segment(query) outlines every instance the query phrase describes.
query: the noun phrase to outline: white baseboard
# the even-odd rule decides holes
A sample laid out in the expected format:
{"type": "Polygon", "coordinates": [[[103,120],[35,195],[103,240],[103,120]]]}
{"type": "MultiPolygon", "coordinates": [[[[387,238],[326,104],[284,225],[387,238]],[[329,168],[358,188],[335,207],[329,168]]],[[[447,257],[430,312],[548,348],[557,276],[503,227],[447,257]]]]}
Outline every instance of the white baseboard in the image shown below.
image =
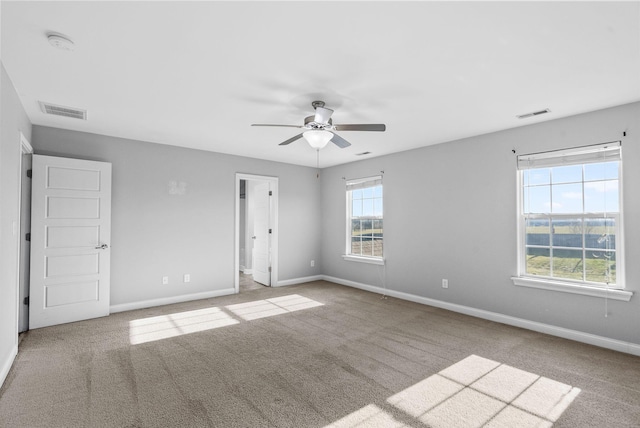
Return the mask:
{"type": "Polygon", "coordinates": [[[134,302],[115,305],[110,306],[110,313],[114,313],[146,308],[165,305],[203,299],[223,296],[233,294],[235,293],[235,287],[212,291],[191,294],[168,297],[134,302]]]}
{"type": "Polygon", "coordinates": [[[278,281],[277,286],[276,284],[277,287],[284,286],[294,285],[309,282],[315,281],[324,280],[326,277],[322,275],[315,275],[313,276],[312,276],[297,278],[286,280],[278,281]]]}
{"type": "Polygon", "coordinates": [[[505,324],[580,342],[634,355],[640,356],[640,344],[622,341],[579,331],[564,328],[483,310],[406,293],[334,277],[323,275],[323,279],[327,281],[401,299],[449,310],[460,313],[505,324]]]}
{"type": "Polygon", "coordinates": [[[250,275],[254,274],[253,273],[253,269],[249,269],[242,267],[240,267],[240,271],[241,270],[243,274],[250,275]]]}
{"type": "Polygon", "coordinates": [[[12,347],[6,360],[2,363],[2,367],[0,369],[0,387],[3,385],[10,370],[17,354],[18,350],[17,344],[12,347]]]}

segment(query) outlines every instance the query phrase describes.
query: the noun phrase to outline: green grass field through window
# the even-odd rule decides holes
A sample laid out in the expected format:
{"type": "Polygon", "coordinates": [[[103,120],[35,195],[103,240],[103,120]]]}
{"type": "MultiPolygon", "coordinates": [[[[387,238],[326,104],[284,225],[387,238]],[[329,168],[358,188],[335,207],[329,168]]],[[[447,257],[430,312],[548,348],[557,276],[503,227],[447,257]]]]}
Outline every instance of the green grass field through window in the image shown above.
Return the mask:
{"type": "Polygon", "coordinates": [[[535,255],[528,255],[526,262],[526,274],[583,281],[583,270],[585,270],[585,276],[584,280],[592,282],[615,284],[616,280],[616,265],[615,260],[611,260],[604,258],[588,258],[583,262],[583,258],[567,257],[553,257],[553,272],[551,272],[551,258],[547,256],[535,255]]]}

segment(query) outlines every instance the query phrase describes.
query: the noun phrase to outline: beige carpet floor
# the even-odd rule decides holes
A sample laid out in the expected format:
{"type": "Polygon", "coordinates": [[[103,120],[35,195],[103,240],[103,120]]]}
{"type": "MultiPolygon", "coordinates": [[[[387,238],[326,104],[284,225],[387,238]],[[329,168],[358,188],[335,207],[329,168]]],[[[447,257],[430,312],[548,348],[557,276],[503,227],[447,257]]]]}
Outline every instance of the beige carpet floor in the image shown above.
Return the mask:
{"type": "Polygon", "coordinates": [[[18,356],[0,392],[0,426],[5,427],[396,427],[549,427],[640,427],[640,358],[426,306],[324,282],[315,282],[296,286],[258,289],[237,295],[115,314],[108,317],[34,330],[23,335],[18,356]]]}

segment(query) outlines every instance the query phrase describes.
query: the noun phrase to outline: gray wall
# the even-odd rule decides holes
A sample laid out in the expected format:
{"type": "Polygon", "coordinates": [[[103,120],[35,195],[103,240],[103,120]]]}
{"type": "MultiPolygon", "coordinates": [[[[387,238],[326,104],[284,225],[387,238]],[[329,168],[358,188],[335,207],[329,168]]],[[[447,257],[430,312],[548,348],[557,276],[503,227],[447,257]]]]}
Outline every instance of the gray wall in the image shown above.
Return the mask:
{"type": "Polygon", "coordinates": [[[111,264],[111,304],[116,305],[233,288],[235,245],[234,241],[235,219],[235,176],[236,172],[279,177],[279,281],[319,274],[317,266],[311,269],[309,260],[320,258],[320,208],[315,169],[261,160],[45,127],[33,126],[33,143],[35,154],[42,154],[111,162],[113,166],[111,264]],[[169,191],[170,181],[187,183],[185,195],[172,195],[169,191]],[[182,283],[184,273],[191,274],[191,283],[182,283]],[[162,285],[161,280],[164,275],[171,277],[168,285],[162,285]]]}
{"type": "Polygon", "coordinates": [[[325,275],[375,286],[382,286],[384,277],[389,289],[629,342],[640,344],[640,262],[640,197],[640,102],[604,110],[513,129],[330,168],[322,170],[322,271],[325,275]],[[510,278],[517,273],[516,163],[512,148],[520,154],[606,142],[623,140],[623,167],[626,274],[627,289],[636,291],[630,302],[608,301],[609,316],[605,318],[605,301],[599,298],[514,286],[510,278]],[[345,261],[341,257],[345,250],[345,185],[342,177],[355,178],[377,174],[384,169],[384,227],[386,268],[345,261]],[[440,286],[443,278],[449,279],[449,289],[440,286]],[[487,243],[488,233],[493,238],[487,243]]]}
{"type": "Polygon", "coordinates": [[[20,161],[20,131],[24,134],[27,139],[31,139],[31,125],[19,100],[16,91],[3,66],[0,66],[0,205],[0,385],[17,346],[17,303],[18,299],[17,288],[18,271],[17,267],[18,259],[17,243],[18,233],[14,234],[14,224],[19,225],[19,183],[20,161]]]}
{"type": "Polygon", "coordinates": [[[9,363],[17,342],[16,306],[17,242],[11,227],[18,217],[19,130],[30,140],[37,153],[112,162],[113,168],[112,241],[112,305],[228,289],[234,280],[235,172],[279,177],[279,281],[322,274],[394,290],[611,338],[640,344],[640,300],[636,293],[630,302],[608,301],[609,316],[605,318],[604,299],[514,286],[509,278],[516,274],[516,175],[514,154],[577,146],[623,139],[626,271],[627,289],[639,292],[640,272],[640,198],[635,197],[640,183],[640,103],[627,105],[326,169],[322,171],[319,187],[315,169],[253,159],[45,127],[31,126],[3,67],[1,93],[0,194],[0,369],[9,363]],[[384,169],[386,268],[344,261],[345,211],[344,179],[377,175],[384,169]],[[168,188],[171,181],[186,182],[185,195],[171,195],[168,188]],[[181,283],[183,273],[191,273],[192,283],[181,283]],[[449,290],[441,289],[442,277],[450,280],[449,290]],[[170,276],[170,285],[161,285],[161,277],[170,276]],[[488,233],[494,237],[490,245],[483,244],[488,233]],[[316,260],[315,268],[308,266],[311,259],[316,260]]]}

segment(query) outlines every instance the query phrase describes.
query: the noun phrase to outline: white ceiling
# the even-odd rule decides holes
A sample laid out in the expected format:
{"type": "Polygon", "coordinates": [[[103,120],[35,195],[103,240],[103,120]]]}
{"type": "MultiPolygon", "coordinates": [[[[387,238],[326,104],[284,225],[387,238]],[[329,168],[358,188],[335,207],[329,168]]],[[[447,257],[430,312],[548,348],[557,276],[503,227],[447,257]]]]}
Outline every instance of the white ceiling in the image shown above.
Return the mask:
{"type": "Polygon", "coordinates": [[[302,124],[305,116],[312,114],[311,100],[321,99],[334,110],[333,123],[386,123],[387,132],[342,132],[353,145],[343,150],[331,144],[319,153],[322,168],[363,159],[355,154],[370,150],[372,157],[557,118],[640,100],[640,2],[285,2],[1,2],[2,61],[33,124],[42,125],[311,166],[316,166],[316,152],[302,139],[286,147],[277,144],[300,132],[292,128],[255,128],[252,123],[302,124]],[[40,111],[38,100],[88,110],[88,121],[45,115],[40,111]],[[75,51],[56,50],[46,41],[47,32],[60,32],[75,41],[75,51]],[[521,121],[515,115],[548,108],[552,113],[521,121]]]}

